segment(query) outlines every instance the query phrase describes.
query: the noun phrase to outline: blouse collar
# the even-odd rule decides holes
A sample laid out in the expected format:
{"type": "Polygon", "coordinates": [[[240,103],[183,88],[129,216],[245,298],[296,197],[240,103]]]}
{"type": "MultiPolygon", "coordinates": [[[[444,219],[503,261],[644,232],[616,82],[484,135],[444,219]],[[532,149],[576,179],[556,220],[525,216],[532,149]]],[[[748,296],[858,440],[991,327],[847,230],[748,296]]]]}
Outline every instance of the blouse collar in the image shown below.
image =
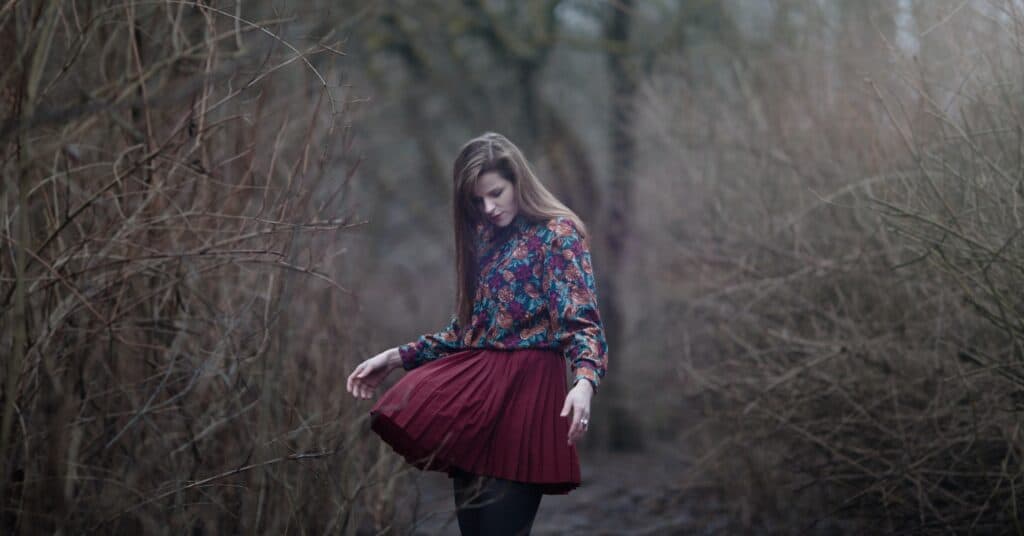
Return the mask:
{"type": "Polygon", "coordinates": [[[509,227],[514,231],[518,233],[526,230],[529,226],[529,222],[526,217],[523,216],[521,212],[514,217],[513,222],[510,222],[509,227]]]}
{"type": "Polygon", "coordinates": [[[525,231],[529,226],[529,221],[519,212],[510,223],[505,227],[499,227],[489,222],[481,222],[477,224],[477,229],[478,235],[483,242],[487,243],[504,238],[509,238],[514,234],[519,234],[525,231]]]}

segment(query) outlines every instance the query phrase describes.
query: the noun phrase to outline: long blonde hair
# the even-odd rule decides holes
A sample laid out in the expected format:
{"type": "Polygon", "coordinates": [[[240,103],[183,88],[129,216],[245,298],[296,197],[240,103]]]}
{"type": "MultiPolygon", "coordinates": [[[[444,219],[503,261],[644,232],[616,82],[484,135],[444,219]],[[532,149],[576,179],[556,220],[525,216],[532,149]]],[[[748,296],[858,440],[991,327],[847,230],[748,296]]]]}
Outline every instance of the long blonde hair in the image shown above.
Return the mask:
{"type": "Polygon", "coordinates": [[[459,325],[465,328],[470,324],[477,283],[479,254],[475,249],[474,234],[476,225],[486,221],[473,199],[476,184],[481,175],[490,172],[496,172],[503,178],[513,183],[519,216],[533,222],[541,222],[557,217],[569,218],[585,236],[585,227],[579,217],[561,202],[542,184],[517,146],[500,134],[488,132],[465,143],[460,150],[453,167],[453,212],[456,253],[457,313],[459,325]]]}

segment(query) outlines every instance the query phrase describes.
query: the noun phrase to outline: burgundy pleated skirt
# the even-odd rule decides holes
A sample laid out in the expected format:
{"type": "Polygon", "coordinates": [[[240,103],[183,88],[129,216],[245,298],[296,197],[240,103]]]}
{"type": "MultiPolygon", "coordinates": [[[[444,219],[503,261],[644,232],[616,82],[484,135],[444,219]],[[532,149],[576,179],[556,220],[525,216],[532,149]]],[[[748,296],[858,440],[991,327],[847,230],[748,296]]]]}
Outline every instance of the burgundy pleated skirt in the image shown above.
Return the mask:
{"type": "Polygon", "coordinates": [[[576,448],[567,444],[569,419],[559,415],[567,393],[566,372],[563,357],[557,351],[537,349],[506,350],[472,349],[448,355],[407,372],[395,385],[385,392],[371,410],[371,428],[397,452],[419,469],[447,472],[452,477],[458,469],[472,473],[516,481],[539,484],[545,494],[565,494],[580,485],[580,470],[576,448]]]}

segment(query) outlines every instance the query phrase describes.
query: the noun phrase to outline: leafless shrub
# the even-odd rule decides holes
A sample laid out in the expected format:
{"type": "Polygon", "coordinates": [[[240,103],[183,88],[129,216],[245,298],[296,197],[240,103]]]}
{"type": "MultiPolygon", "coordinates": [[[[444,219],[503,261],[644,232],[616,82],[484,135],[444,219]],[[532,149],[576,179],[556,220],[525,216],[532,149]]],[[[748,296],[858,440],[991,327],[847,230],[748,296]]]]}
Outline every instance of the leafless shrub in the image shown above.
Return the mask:
{"type": "MultiPolygon", "coordinates": [[[[1020,211],[1022,158],[1020,13],[1015,2],[925,4],[938,15],[931,30],[915,34],[925,46],[916,57],[904,56],[876,25],[861,29],[877,38],[876,53],[839,54],[843,43],[808,42],[746,62],[737,60],[732,75],[699,84],[669,75],[651,83],[641,133],[652,180],[643,217],[650,236],[663,236],[660,250],[677,252],[642,264],[665,302],[650,308],[674,313],[644,326],[678,334],[655,352],[674,356],[692,420],[682,443],[698,459],[682,484],[723,489],[741,526],[775,530],[852,530],[859,526],[887,532],[1021,532],[1022,441],[1020,429],[1022,248],[1020,211]]],[[[669,393],[674,388],[662,374],[660,383],[669,393]]]]}
{"type": "Polygon", "coordinates": [[[23,2],[0,2],[0,52],[7,67],[0,77],[5,114],[0,132],[4,186],[0,201],[0,350],[3,376],[0,498],[3,508],[1,532],[232,533],[339,532],[393,526],[403,514],[381,509],[377,496],[392,493],[400,467],[375,444],[366,444],[364,413],[343,402],[344,356],[363,349],[353,335],[354,295],[338,283],[337,256],[344,254],[345,234],[359,223],[348,215],[348,185],[357,167],[345,118],[350,99],[334,81],[337,46],[327,40],[297,41],[283,37],[287,31],[302,31],[301,22],[263,15],[239,2],[141,1],[23,2]]]}

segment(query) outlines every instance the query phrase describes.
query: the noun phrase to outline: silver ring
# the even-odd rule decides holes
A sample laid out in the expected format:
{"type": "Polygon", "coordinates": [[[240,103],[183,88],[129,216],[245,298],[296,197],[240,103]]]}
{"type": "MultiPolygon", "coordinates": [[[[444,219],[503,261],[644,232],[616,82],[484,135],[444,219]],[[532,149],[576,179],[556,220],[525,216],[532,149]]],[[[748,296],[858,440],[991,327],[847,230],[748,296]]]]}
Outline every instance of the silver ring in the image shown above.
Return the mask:
{"type": "Polygon", "coordinates": [[[584,418],[580,421],[582,425],[587,426],[588,426],[589,422],[588,419],[584,418]]]}

